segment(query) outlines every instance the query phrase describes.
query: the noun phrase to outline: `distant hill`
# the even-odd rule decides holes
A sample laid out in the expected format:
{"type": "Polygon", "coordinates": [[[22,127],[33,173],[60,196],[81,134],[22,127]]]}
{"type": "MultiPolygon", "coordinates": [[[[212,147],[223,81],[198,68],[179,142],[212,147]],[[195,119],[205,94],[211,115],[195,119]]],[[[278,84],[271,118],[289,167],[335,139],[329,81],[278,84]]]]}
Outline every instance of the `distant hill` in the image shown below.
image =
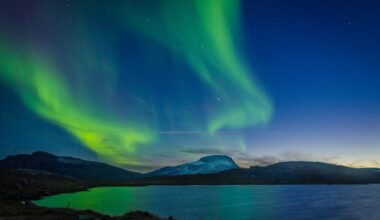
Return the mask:
{"type": "Polygon", "coordinates": [[[207,174],[216,173],[227,170],[236,169],[240,167],[234,162],[232,158],[224,155],[213,155],[209,156],[203,157],[197,161],[180,165],[164,167],[149,173],[148,173],[143,176],[169,176],[180,175],[201,174],[207,174]]]}
{"type": "Polygon", "coordinates": [[[176,176],[159,176],[136,179],[131,181],[137,184],[190,184],[188,185],[195,184],[355,184],[380,183],[380,173],[370,169],[358,169],[342,166],[318,162],[294,161],[296,162],[282,162],[263,167],[257,166],[246,169],[247,168],[242,168],[223,171],[219,173],[209,174],[184,175],[176,176]]]}
{"type": "Polygon", "coordinates": [[[154,185],[171,184],[175,185],[192,184],[302,184],[355,184],[380,183],[380,173],[378,168],[353,168],[332,164],[317,162],[296,161],[288,162],[282,162],[267,166],[256,166],[249,168],[239,168],[232,158],[222,155],[205,156],[197,161],[176,166],[162,168],[146,174],[140,174],[112,166],[104,163],[88,161],[70,157],[57,156],[44,152],[39,151],[32,154],[23,154],[10,156],[0,161],[0,169],[12,169],[35,175],[46,176],[52,174],[76,179],[74,180],[86,181],[86,184],[93,185],[154,185]]]}
{"type": "Polygon", "coordinates": [[[380,168],[359,168],[360,170],[364,170],[369,171],[376,172],[380,173],[380,168]]]}
{"type": "Polygon", "coordinates": [[[126,181],[130,179],[140,177],[141,174],[133,172],[109,165],[105,163],[89,161],[84,160],[71,157],[56,156],[45,152],[38,151],[31,154],[21,154],[8,157],[0,161],[0,168],[29,170],[31,172],[40,172],[42,171],[72,177],[80,180],[109,182],[110,181],[115,182],[126,181]]]}
{"type": "Polygon", "coordinates": [[[302,183],[364,183],[379,182],[380,178],[380,175],[370,170],[364,170],[352,168],[344,166],[318,162],[295,161],[293,162],[282,162],[264,167],[251,167],[250,172],[258,177],[263,177],[272,180],[276,183],[293,183],[297,182],[302,183]]]}

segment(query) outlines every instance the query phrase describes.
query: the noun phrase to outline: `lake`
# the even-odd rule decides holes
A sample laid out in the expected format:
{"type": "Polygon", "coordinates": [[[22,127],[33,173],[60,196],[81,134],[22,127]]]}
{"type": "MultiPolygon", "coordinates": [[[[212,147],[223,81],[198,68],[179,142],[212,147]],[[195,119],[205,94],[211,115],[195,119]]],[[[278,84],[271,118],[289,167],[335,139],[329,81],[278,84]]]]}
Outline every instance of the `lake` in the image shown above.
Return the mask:
{"type": "Polygon", "coordinates": [[[49,196],[34,202],[38,205],[49,207],[67,207],[69,202],[72,209],[90,209],[109,215],[120,215],[131,210],[144,210],[163,217],[173,216],[178,219],[226,219],[230,220],[251,219],[367,219],[380,219],[380,185],[372,185],[244,185],[222,186],[157,186],[135,187],[103,187],[93,188],[88,191],[79,192],[49,196]]]}

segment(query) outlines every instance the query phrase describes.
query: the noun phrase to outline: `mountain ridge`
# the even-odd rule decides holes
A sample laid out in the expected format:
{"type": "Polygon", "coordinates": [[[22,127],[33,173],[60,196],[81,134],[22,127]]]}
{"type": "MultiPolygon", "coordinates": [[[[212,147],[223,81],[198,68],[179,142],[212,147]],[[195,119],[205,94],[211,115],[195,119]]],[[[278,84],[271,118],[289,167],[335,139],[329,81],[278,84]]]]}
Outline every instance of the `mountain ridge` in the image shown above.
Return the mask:
{"type": "Polygon", "coordinates": [[[91,181],[126,181],[130,179],[140,177],[140,173],[130,171],[101,162],[83,160],[78,158],[63,156],[56,156],[47,152],[37,151],[30,154],[25,154],[11,155],[0,161],[0,168],[16,169],[39,170],[71,177],[82,180],[91,181]]]}
{"type": "Polygon", "coordinates": [[[175,166],[167,166],[144,174],[144,176],[150,177],[153,176],[158,176],[171,175],[169,176],[178,175],[201,174],[205,174],[216,173],[228,170],[240,168],[234,161],[231,157],[224,155],[208,155],[210,156],[205,156],[196,161],[182,164],[175,166]]]}
{"type": "Polygon", "coordinates": [[[203,157],[196,161],[169,167],[164,167],[146,174],[137,173],[120,168],[104,163],[84,160],[72,157],[62,156],[57,156],[44,152],[39,151],[31,154],[27,154],[11,155],[0,161],[0,168],[22,170],[26,172],[39,174],[44,172],[62,175],[95,184],[116,185],[162,185],[166,184],[170,185],[201,184],[279,184],[357,184],[380,183],[380,173],[378,168],[353,168],[321,162],[299,161],[293,161],[281,162],[265,166],[255,166],[248,168],[241,168],[229,157],[225,155],[213,155],[203,157]]]}

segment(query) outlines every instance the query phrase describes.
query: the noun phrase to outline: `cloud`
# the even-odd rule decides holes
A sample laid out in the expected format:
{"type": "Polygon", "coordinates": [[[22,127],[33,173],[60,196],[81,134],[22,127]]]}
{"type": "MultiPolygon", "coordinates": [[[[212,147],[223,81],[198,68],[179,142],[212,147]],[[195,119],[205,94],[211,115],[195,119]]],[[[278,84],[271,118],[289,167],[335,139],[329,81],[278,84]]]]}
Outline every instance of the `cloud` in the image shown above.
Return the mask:
{"type": "Polygon", "coordinates": [[[336,163],[336,162],[339,158],[335,156],[325,157],[320,157],[303,152],[299,151],[286,151],[282,152],[277,155],[259,155],[259,156],[246,153],[247,152],[242,152],[236,153],[233,155],[236,160],[240,165],[244,167],[257,166],[265,166],[285,161],[317,161],[329,163],[336,163]]]}
{"type": "Polygon", "coordinates": [[[202,135],[207,134],[207,131],[197,130],[190,131],[176,130],[171,130],[167,131],[158,131],[157,133],[164,135],[202,135]]]}
{"type": "MultiPolygon", "coordinates": [[[[162,131],[157,131],[158,134],[167,135],[205,135],[209,134],[209,131],[201,130],[160,130],[162,131]]],[[[229,135],[234,135],[239,134],[239,131],[229,130],[231,131],[218,131],[218,134],[229,135]]]]}
{"type": "Polygon", "coordinates": [[[236,161],[242,166],[244,167],[257,166],[265,166],[283,161],[279,158],[274,156],[269,155],[257,156],[246,154],[241,154],[237,156],[235,156],[236,161]]]}
{"type": "Polygon", "coordinates": [[[133,171],[145,173],[148,172],[161,168],[163,167],[160,165],[129,165],[125,167],[127,169],[133,171]]]}
{"type": "Polygon", "coordinates": [[[281,153],[280,154],[280,158],[285,161],[314,161],[318,159],[314,156],[304,152],[289,150],[290,151],[285,151],[281,153]]]}
{"type": "Polygon", "coordinates": [[[201,148],[197,149],[185,149],[180,152],[191,154],[200,155],[205,155],[222,154],[229,155],[231,154],[227,151],[219,149],[209,148],[201,148]]]}
{"type": "Polygon", "coordinates": [[[380,166],[380,160],[370,159],[368,160],[358,160],[352,161],[346,165],[348,165],[348,166],[360,168],[369,167],[379,168],[380,166]]]}
{"type": "Polygon", "coordinates": [[[257,156],[239,150],[233,149],[235,150],[227,150],[212,148],[200,148],[196,149],[185,149],[181,151],[181,152],[194,155],[213,155],[218,154],[231,156],[239,165],[243,167],[258,166],[265,166],[276,163],[284,160],[281,159],[281,158],[274,156],[269,155],[257,156]]]}

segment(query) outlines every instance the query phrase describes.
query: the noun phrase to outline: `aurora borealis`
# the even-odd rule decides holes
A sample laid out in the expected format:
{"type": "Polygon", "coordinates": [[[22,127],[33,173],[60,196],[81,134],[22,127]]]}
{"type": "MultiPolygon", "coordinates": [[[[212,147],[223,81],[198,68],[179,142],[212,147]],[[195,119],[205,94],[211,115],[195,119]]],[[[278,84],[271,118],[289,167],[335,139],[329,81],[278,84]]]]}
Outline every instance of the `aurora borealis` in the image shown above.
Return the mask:
{"type": "Polygon", "coordinates": [[[213,134],[222,128],[240,128],[268,122],[272,111],[272,107],[268,98],[253,80],[248,69],[244,66],[237,48],[239,44],[235,41],[241,37],[237,36],[240,32],[240,2],[227,0],[220,1],[214,0],[203,1],[198,0],[194,1],[157,1],[160,10],[146,13],[143,6],[135,11],[129,7],[125,7],[125,11],[132,11],[127,19],[127,23],[131,23],[133,27],[162,43],[185,58],[192,67],[194,71],[200,78],[222,102],[211,112],[207,127],[209,132],[213,134]]]}
{"type": "Polygon", "coordinates": [[[300,1],[288,1],[283,11],[273,4],[258,1],[204,0],[111,1],[40,1],[36,3],[19,0],[5,2],[0,10],[0,81],[1,101],[0,155],[40,150],[104,161],[138,171],[145,171],[156,167],[184,162],[206,154],[229,154],[244,166],[283,160],[320,160],[355,166],[380,166],[378,157],[380,140],[376,134],[379,129],[380,92],[376,49],[380,49],[374,24],[380,17],[376,12],[377,4],[359,7],[353,3],[343,6],[338,1],[316,2],[305,5],[300,1]]]}

